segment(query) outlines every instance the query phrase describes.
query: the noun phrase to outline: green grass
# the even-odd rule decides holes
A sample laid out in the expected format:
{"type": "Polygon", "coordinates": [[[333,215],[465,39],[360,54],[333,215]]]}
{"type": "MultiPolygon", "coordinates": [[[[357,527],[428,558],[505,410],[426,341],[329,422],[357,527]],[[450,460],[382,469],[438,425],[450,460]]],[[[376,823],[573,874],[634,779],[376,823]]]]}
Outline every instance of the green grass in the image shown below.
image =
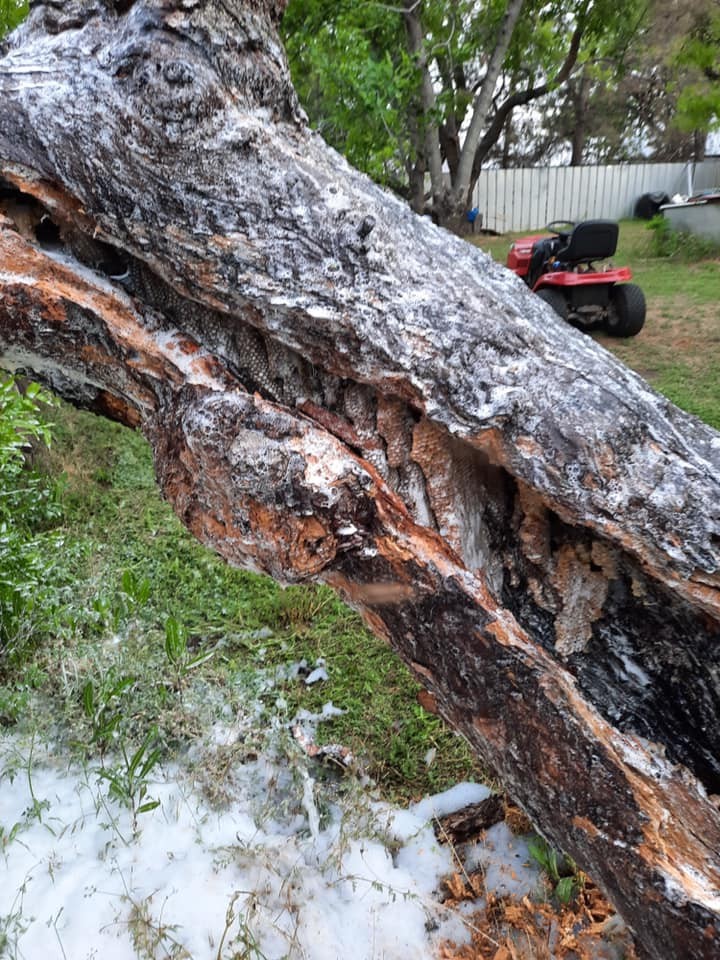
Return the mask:
{"type": "Polygon", "coordinates": [[[231,568],[196,542],[161,499],[154,479],[149,447],[140,435],[64,404],[51,412],[54,440],[50,451],[36,450],[36,465],[64,479],[63,516],[56,531],[64,543],[47,583],[54,601],[41,629],[29,623],[25,636],[0,655],[0,726],[29,728],[44,736],[59,736],[85,760],[101,759],[112,744],[122,743],[130,755],[153,730],[153,745],[166,757],[181,754],[220,711],[241,712],[251,695],[267,706],[267,716],[290,720],[299,709],[317,713],[328,700],[345,713],[318,726],[317,742],[339,742],[348,747],[388,799],[408,800],[482,774],[464,741],[417,703],[419,687],[392,650],[366,630],[358,617],[328,589],[316,586],[281,589],[269,579],[231,568]],[[318,659],[324,659],[329,680],[308,687],[302,676],[276,677],[277,667],[305,659],[311,669],[318,659]],[[168,635],[177,641],[178,630],[185,659],[168,654],[168,635]],[[188,669],[186,663],[211,653],[207,661],[188,669]]]}
{"type": "MultiPolygon", "coordinates": [[[[707,250],[699,251],[702,257],[695,261],[687,259],[697,249],[680,245],[673,257],[661,257],[656,254],[652,231],[644,221],[622,221],[620,229],[619,244],[613,263],[631,266],[634,281],[644,290],[648,309],[645,327],[637,337],[626,340],[618,340],[594,333],[596,339],[649,381],[652,386],[682,408],[720,430],[720,316],[717,311],[720,300],[720,256],[707,250]]],[[[472,241],[504,263],[511,240],[518,236],[537,231],[524,231],[518,234],[490,238],[476,237],[472,241]]]]}

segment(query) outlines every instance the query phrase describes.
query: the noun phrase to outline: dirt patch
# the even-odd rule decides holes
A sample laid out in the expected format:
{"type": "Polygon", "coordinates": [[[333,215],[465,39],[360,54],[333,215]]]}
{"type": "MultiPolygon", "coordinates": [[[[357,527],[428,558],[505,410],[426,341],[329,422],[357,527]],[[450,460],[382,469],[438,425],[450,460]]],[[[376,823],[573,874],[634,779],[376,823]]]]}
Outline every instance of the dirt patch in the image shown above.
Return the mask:
{"type": "Polygon", "coordinates": [[[665,348],[691,349],[707,342],[720,342],[720,332],[718,328],[718,308],[713,304],[690,304],[682,297],[648,306],[646,325],[640,335],[640,343],[659,345],[665,348]]]}
{"type": "Polygon", "coordinates": [[[720,312],[715,304],[691,304],[681,296],[648,306],[646,324],[636,339],[620,340],[599,334],[596,339],[651,383],[659,377],[666,369],[679,363],[693,371],[701,373],[711,368],[717,369],[720,365],[720,312]]]}

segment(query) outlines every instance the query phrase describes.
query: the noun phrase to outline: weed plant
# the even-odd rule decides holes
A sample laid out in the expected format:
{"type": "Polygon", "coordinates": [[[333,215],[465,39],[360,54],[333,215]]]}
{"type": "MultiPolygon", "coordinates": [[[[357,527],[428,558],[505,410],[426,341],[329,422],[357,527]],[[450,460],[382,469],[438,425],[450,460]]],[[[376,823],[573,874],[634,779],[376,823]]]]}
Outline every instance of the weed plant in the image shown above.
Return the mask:
{"type": "Polygon", "coordinates": [[[0,379],[0,656],[6,664],[27,638],[27,623],[43,617],[43,607],[50,599],[43,587],[56,543],[51,531],[60,515],[56,484],[28,467],[25,461],[33,441],[49,441],[50,430],[41,415],[39,404],[51,399],[32,383],[21,393],[13,378],[0,379]]]}
{"type": "Polygon", "coordinates": [[[554,896],[561,904],[566,905],[573,901],[584,886],[585,878],[573,860],[567,855],[558,853],[542,836],[537,835],[528,841],[528,849],[530,856],[543,870],[551,887],[554,896]]]}
{"type": "Polygon", "coordinates": [[[683,263],[692,263],[720,257],[720,244],[710,239],[686,232],[675,230],[664,216],[658,215],[648,222],[648,228],[651,232],[651,251],[654,256],[664,258],[673,258],[683,263]]]}
{"type": "Polygon", "coordinates": [[[138,830],[138,815],[156,809],[161,801],[148,797],[148,778],[160,761],[161,751],[156,745],[157,739],[157,731],[151,727],[140,744],[132,753],[128,752],[125,742],[121,740],[119,744],[119,759],[113,767],[102,767],[98,774],[99,778],[107,782],[109,797],[125,806],[131,811],[133,832],[138,830]]]}

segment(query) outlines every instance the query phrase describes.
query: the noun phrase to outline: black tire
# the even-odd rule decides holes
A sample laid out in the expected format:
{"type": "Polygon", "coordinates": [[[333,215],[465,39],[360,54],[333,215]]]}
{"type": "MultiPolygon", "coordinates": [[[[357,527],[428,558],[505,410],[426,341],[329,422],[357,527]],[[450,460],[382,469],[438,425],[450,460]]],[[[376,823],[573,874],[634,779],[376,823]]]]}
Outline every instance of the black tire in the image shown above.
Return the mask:
{"type": "Polygon", "coordinates": [[[634,284],[621,284],[613,287],[607,320],[606,329],[609,335],[624,338],[632,337],[638,334],[644,325],[646,313],[646,302],[642,289],[634,284]]]}
{"type": "Polygon", "coordinates": [[[568,316],[568,304],[566,298],[562,292],[551,287],[544,287],[537,291],[537,296],[548,304],[561,319],[566,321],[568,316]]]}

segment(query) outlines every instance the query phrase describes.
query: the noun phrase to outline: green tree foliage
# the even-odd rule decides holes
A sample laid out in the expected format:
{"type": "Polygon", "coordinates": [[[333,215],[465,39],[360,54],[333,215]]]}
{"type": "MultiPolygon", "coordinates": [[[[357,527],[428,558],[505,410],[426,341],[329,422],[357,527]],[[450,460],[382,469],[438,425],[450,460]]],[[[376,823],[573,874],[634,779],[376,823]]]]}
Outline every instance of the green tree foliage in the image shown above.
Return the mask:
{"type": "Polygon", "coordinates": [[[291,0],[285,17],[284,34],[296,87],[312,122],[328,140],[364,171],[405,196],[419,211],[425,206],[422,191],[426,172],[432,176],[432,211],[442,219],[443,192],[452,195],[456,211],[467,201],[482,164],[501,153],[515,112],[565,86],[580,69],[593,70],[600,81],[618,59],[617,51],[626,45],[641,13],[641,0],[620,4],[605,0],[414,0],[391,5],[376,3],[357,4],[351,0],[291,0]],[[441,167],[447,175],[441,184],[436,174],[441,167]]]}
{"type": "Polygon", "coordinates": [[[624,161],[635,159],[659,148],[666,135],[669,118],[668,106],[662,95],[668,82],[666,73],[649,50],[648,32],[650,21],[647,4],[643,1],[622,6],[622,17],[611,18],[604,27],[598,23],[586,33],[573,70],[564,84],[555,87],[530,114],[519,112],[510,119],[501,145],[502,153],[496,149],[492,157],[509,166],[532,166],[552,156],[567,156],[571,165],[624,161]]]}
{"type": "Polygon", "coordinates": [[[0,0],[0,38],[20,24],[27,15],[28,11],[28,0],[0,0]]]}
{"type": "Polygon", "coordinates": [[[363,170],[380,183],[402,189],[412,157],[406,115],[418,82],[415,67],[406,49],[402,21],[396,13],[380,5],[361,5],[345,0],[292,0],[283,20],[283,33],[297,91],[312,123],[327,141],[343,153],[353,165],[363,170]]]}
{"type": "Polygon", "coordinates": [[[683,38],[674,60],[681,73],[682,81],[677,103],[677,122],[680,129],[708,131],[720,127],[720,7],[716,2],[711,9],[703,10],[697,18],[688,34],[683,38]]]}
{"type": "MultiPolygon", "coordinates": [[[[583,106],[586,127],[589,131],[587,156],[600,161],[632,159],[638,156],[666,161],[702,160],[707,133],[718,125],[720,114],[720,1],[710,0],[649,0],[647,14],[638,24],[622,58],[622,69],[602,83],[595,83],[586,88],[587,97],[583,106]]],[[[566,105],[562,123],[575,130],[579,129],[577,112],[566,105]]]]}

